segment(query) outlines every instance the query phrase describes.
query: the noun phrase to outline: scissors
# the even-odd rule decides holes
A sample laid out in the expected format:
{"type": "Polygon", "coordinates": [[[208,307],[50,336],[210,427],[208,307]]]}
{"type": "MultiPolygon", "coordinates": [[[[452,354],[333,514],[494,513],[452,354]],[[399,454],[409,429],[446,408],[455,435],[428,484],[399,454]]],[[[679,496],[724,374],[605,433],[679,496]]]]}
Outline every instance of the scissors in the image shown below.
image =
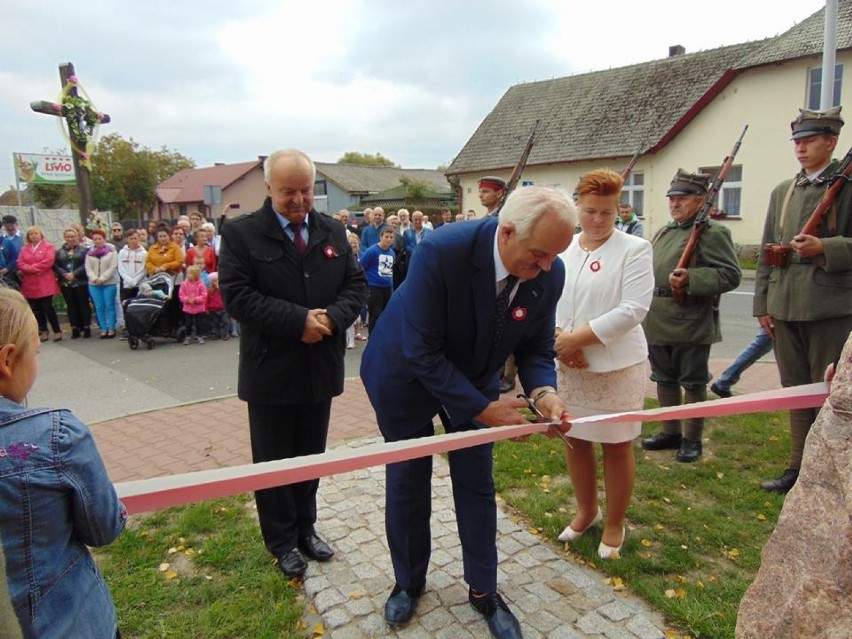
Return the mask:
{"type": "Polygon", "coordinates": [[[529,408],[538,418],[539,422],[548,423],[548,432],[557,436],[570,448],[574,449],[567,435],[556,426],[561,425],[561,420],[554,418],[546,418],[536,406],[530,397],[524,394],[518,394],[517,397],[525,400],[529,408]]]}

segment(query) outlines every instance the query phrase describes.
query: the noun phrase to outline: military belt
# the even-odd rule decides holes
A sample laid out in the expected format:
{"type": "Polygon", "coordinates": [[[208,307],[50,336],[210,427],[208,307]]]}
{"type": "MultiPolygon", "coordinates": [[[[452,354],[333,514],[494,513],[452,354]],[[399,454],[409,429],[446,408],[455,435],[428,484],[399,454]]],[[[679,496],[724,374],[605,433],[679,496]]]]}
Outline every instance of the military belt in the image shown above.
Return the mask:
{"type": "Polygon", "coordinates": [[[808,265],[813,264],[813,260],[814,259],[802,256],[794,251],[790,253],[789,258],[790,263],[803,264],[808,265]]]}

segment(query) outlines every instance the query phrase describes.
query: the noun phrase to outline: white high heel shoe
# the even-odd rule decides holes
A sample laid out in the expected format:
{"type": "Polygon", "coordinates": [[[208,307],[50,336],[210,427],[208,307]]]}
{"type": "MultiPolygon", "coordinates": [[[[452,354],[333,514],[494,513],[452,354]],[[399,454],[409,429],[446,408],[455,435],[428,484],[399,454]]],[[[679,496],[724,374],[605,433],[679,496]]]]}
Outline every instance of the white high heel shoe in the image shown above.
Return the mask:
{"type": "Polygon", "coordinates": [[[602,514],[599,508],[595,516],[588,526],[581,531],[577,531],[572,528],[569,523],[558,537],[559,540],[563,542],[573,542],[580,538],[587,530],[596,525],[602,521],[602,514]]]}
{"type": "Polygon", "coordinates": [[[620,558],[620,553],[626,537],[626,527],[623,528],[621,541],[617,547],[612,547],[607,545],[601,541],[598,548],[598,554],[600,558],[604,560],[620,558]]]}

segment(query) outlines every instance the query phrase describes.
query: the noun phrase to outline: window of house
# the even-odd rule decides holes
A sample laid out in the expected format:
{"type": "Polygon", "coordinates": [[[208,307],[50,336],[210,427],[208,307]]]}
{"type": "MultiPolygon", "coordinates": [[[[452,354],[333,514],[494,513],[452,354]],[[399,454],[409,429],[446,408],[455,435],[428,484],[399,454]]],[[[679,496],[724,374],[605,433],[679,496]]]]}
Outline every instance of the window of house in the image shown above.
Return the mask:
{"type": "Polygon", "coordinates": [[[179,205],[179,215],[187,215],[188,207],[187,205],[179,205]]]}
{"type": "MultiPolygon", "coordinates": [[[[806,103],[808,108],[812,110],[818,110],[820,107],[820,101],[822,86],[822,67],[816,67],[808,69],[808,91],[806,103]]],[[[833,97],[831,106],[838,106],[840,103],[840,99],[842,79],[842,65],[838,63],[835,67],[834,88],[833,97]]]]}
{"type": "Polygon", "coordinates": [[[620,200],[633,206],[634,211],[639,218],[643,217],[644,211],[644,176],[643,172],[637,172],[633,171],[625,182],[622,191],[620,200]]]}
{"type": "Polygon", "coordinates": [[[325,179],[321,178],[315,181],[314,188],[314,196],[323,196],[327,195],[327,183],[325,179]]]}
{"type": "MultiPolygon", "coordinates": [[[[731,168],[723,184],[717,197],[716,208],[721,215],[728,217],[741,217],[742,173],[742,165],[734,165],[731,168]]],[[[716,166],[714,167],[703,167],[699,168],[699,172],[708,174],[712,176],[711,181],[722,167],[716,166]]]]}

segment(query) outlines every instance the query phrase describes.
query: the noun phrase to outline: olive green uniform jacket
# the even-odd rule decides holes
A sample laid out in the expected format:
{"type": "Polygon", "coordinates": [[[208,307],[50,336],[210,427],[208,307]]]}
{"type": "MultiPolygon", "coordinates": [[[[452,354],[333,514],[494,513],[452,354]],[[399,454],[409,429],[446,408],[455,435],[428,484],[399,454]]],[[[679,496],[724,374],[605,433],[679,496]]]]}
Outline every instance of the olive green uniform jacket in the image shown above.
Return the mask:
{"type": "Polygon", "coordinates": [[[714,298],[737,287],[741,279],[741,273],[730,232],[726,227],[709,220],[688,266],[689,278],[687,291],[691,299],[689,303],[683,305],[676,303],[670,292],[669,276],[676,267],[691,234],[694,218],[682,223],[671,222],[657,233],[652,240],[655,292],[648,315],[643,323],[647,340],[650,345],[673,345],[677,344],[708,345],[721,340],[718,304],[714,298]]]}
{"type": "MultiPolygon", "coordinates": [[[[763,247],[761,248],[756,275],[753,312],[755,316],[768,315],[783,321],[812,321],[852,315],[852,185],[847,184],[840,192],[823,221],[819,232],[824,248],[824,258],[820,255],[814,260],[804,260],[794,255],[793,262],[784,268],[772,267],[765,264],[763,247]]],[[[788,243],[800,232],[828,188],[828,182],[798,184],[793,190],[782,226],[779,222],[784,199],[793,180],[786,180],[777,186],[771,194],[761,247],[767,243],[788,243]]],[[[820,174],[820,179],[829,177],[836,171],[839,163],[835,161],[820,174]]],[[[800,173],[794,180],[804,182],[804,173],[800,173]]]]}

